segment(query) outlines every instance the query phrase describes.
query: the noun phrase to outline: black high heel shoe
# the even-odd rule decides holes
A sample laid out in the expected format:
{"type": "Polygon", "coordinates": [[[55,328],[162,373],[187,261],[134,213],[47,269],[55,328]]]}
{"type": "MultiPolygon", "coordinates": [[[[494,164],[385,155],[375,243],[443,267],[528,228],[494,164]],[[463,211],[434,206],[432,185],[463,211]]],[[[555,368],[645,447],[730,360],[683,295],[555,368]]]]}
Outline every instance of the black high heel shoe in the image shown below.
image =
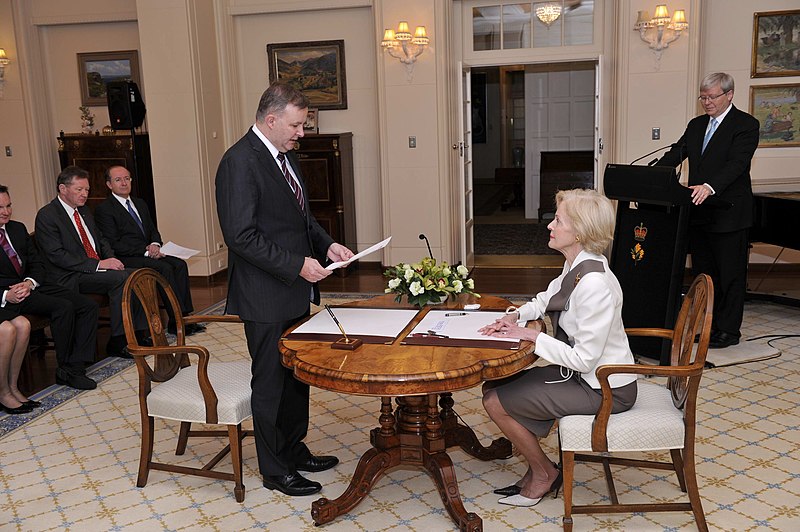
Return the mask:
{"type": "Polygon", "coordinates": [[[28,413],[32,411],[32,407],[27,406],[25,403],[22,404],[18,407],[12,408],[7,406],[0,403],[0,406],[4,412],[10,415],[17,415],[24,414],[28,413]]]}
{"type": "Polygon", "coordinates": [[[42,403],[38,401],[30,399],[27,400],[27,401],[23,403],[23,407],[24,406],[30,407],[32,409],[34,409],[39,407],[43,404],[42,403]]]}

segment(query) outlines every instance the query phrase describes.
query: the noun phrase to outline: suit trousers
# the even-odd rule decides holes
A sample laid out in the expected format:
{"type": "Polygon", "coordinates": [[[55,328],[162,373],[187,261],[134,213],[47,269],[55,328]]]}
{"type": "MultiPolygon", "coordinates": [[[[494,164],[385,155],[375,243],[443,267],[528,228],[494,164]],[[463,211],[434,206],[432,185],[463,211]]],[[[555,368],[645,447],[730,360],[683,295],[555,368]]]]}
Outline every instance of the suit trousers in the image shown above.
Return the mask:
{"type": "MultiPolygon", "coordinates": [[[[109,298],[109,307],[111,331],[112,336],[125,335],[122,319],[122,298],[123,288],[128,276],[134,271],[130,269],[123,270],[110,270],[91,273],[82,273],[78,275],[78,291],[82,293],[92,293],[107,294],[109,298]]],[[[146,329],[146,324],[141,306],[137,301],[133,306],[133,318],[136,331],[146,329]]]]}
{"type": "MultiPolygon", "coordinates": [[[[188,268],[187,263],[180,258],[169,256],[158,259],[143,257],[124,257],[120,258],[127,268],[151,268],[155,270],[164,277],[172,288],[180,304],[183,315],[188,315],[194,310],[191,295],[188,268]]],[[[172,313],[171,305],[167,305],[167,310],[168,314],[172,313]]],[[[170,320],[174,320],[174,317],[170,315],[170,320]]]]}
{"type": "Polygon", "coordinates": [[[705,273],[711,276],[714,288],[714,303],[712,325],[712,330],[724,332],[739,338],[743,314],[747,283],[748,248],[748,229],[721,233],[710,233],[698,227],[690,227],[689,240],[689,249],[692,259],[692,271],[694,275],[705,273]]]}
{"type": "Polygon", "coordinates": [[[288,321],[272,323],[243,321],[249,351],[252,359],[251,404],[259,469],[262,476],[285,475],[295,471],[295,463],[308,457],[311,453],[303,441],[307,433],[309,418],[309,386],[295,379],[291,370],[282,365],[278,343],[284,331],[305,316],[301,316],[288,321]]]}
{"type": "Polygon", "coordinates": [[[55,285],[43,285],[31,292],[28,298],[17,304],[6,304],[9,310],[17,310],[19,314],[31,314],[49,316],[50,328],[54,341],[58,367],[83,375],[86,366],[95,360],[98,307],[94,301],[71,290],[55,285]]]}

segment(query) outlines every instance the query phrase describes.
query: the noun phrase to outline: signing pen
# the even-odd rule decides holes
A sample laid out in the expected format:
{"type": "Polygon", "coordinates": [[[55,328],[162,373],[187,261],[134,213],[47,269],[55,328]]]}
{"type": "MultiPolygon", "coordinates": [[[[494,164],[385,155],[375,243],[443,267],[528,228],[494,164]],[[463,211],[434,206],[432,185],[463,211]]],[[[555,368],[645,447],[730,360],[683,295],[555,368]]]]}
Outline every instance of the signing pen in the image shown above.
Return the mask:
{"type": "Polygon", "coordinates": [[[465,316],[468,314],[465,312],[452,312],[450,313],[445,313],[445,317],[450,317],[465,316]]]}
{"type": "Polygon", "coordinates": [[[330,315],[331,317],[342,333],[346,342],[349,343],[350,341],[347,336],[342,326],[338,320],[333,313],[333,312],[327,304],[324,307],[330,315]]]}

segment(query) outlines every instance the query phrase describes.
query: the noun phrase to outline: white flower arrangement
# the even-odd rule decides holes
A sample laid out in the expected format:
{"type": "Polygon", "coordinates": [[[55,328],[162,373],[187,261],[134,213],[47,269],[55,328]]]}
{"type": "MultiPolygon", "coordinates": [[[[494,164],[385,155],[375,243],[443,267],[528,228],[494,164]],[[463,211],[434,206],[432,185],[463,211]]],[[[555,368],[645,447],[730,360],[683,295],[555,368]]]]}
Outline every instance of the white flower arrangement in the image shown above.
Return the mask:
{"type": "Polygon", "coordinates": [[[430,302],[438,302],[447,297],[455,297],[463,292],[480,296],[474,292],[474,280],[469,277],[469,270],[463,265],[459,265],[453,268],[444,261],[439,265],[434,258],[424,258],[418,263],[411,264],[401,263],[387,270],[383,275],[389,279],[385,292],[398,294],[395,299],[399,303],[405,294],[410,304],[422,306],[430,302]]]}

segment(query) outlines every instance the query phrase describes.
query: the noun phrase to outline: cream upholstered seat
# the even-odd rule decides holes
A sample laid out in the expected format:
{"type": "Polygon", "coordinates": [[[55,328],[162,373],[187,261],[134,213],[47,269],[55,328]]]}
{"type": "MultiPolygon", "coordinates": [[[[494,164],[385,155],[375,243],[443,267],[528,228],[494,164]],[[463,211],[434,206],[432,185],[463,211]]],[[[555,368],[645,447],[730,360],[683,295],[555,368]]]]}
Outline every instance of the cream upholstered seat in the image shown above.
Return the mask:
{"type": "Polygon", "coordinates": [[[713,286],[709,276],[702,274],[695,279],[683,301],[674,329],[626,329],[628,335],[657,337],[672,340],[671,366],[625,365],[609,365],[598,368],[597,373],[604,399],[596,416],[567,416],[559,420],[558,432],[561,451],[564,483],[564,530],[571,531],[573,523],[572,514],[611,513],[628,513],[654,511],[692,511],[699,531],[708,531],[695,475],[694,448],[697,394],[709,344],[713,304],[713,286]],[[620,504],[611,473],[611,465],[675,470],[682,491],[688,492],[689,502],[620,504]],[[612,504],[572,505],[575,461],[602,463],[612,504]],[[608,375],[626,373],[668,377],[666,386],[640,378],[636,403],[629,411],[611,415],[611,389],[608,383],[608,375]],[[640,460],[610,455],[616,452],[652,451],[669,450],[672,462],[640,460]],[[694,343],[695,333],[699,333],[699,343],[694,343]],[[602,454],[576,454],[589,452],[602,454]]]}
{"type": "Polygon", "coordinates": [[[251,367],[248,361],[226,362],[213,362],[207,349],[201,346],[185,346],[184,326],[189,323],[210,322],[240,322],[238,316],[181,316],[180,305],[166,280],[154,270],[145,268],[135,271],[126,282],[123,295],[123,319],[129,350],[135,359],[139,376],[139,396],[142,425],[142,440],[137,487],[145,487],[151,469],[167,471],[233,481],[235,498],[239,503],[244,500],[245,489],[242,480],[242,438],[253,431],[242,431],[241,423],[251,417],[250,396],[251,367]],[[176,450],[177,455],[184,454],[189,437],[228,437],[228,444],[206,464],[200,468],[153,462],[154,418],[179,421],[181,425],[176,450]],[[146,315],[153,346],[138,345],[133,323],[131,306],[136,299],[140,302],[146,315]],[[177,325],[177,342],[173,347],[168,344],[162,319],[160,302],[163,294],[166,298],[165,304],[172,306],[177,325]],[[212,470],[230,452],[234,472],[230,473],[212,470]],[[191,423],[226,425],[226,430],[191,430],[191,423]],[[190,355],[197,362],[190,365],[190,355]],[[148,363],[151,356],[153,364],[148,363]]]}

